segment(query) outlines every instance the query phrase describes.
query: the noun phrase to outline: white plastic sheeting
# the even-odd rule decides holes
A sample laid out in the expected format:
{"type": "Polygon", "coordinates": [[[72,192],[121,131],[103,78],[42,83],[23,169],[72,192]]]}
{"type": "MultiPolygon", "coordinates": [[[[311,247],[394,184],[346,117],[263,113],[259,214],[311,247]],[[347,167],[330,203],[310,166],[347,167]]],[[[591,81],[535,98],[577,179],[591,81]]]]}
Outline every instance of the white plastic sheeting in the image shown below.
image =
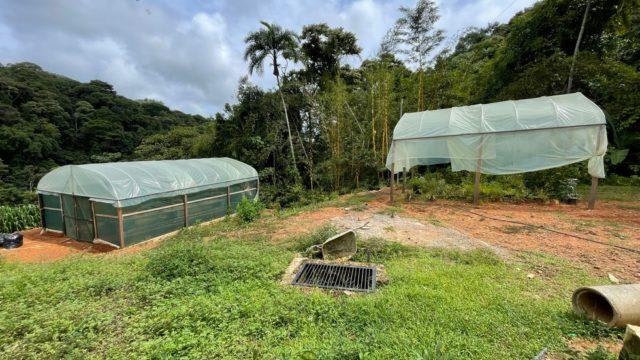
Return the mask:
{"type": "Polygon", "coordinates": [[[603,158],[607,148],[606,123],[604,112],[581,93],[569,94],[514,101],[508,101],[404,114],[394,129],[392,145],[387,158],[386,167],[395,173],[419,165],[428,165],[451,162],[452,171],[464,170],[488,174],[513,174],[558,167],[589,159],[588,168],[591,176],[605,178],[603,158]]]}
{"type": "Polygon", "coordinates": [[[228,158],[207,158],[205,159],[172,160],[123,162],[76,165],[68,165],[57,168],[46,174],[40,181],[37,188],[39,193],[59,193],[87,197],[97,201],[113,203],[117,207],[123,207],[137,204],[154,198],[184,194],[258,179],[257,171],[252,167],[239,161],[228,158]]]}

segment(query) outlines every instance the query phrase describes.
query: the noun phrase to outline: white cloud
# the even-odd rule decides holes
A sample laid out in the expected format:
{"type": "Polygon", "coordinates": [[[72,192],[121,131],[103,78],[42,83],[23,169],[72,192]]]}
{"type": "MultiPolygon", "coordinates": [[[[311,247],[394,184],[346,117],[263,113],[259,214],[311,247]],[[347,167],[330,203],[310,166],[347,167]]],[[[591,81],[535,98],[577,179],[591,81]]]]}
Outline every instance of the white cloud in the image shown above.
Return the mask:
{"type": "MultiPolygon", "coordinates": [[[[357,33],[363,59],[374,55],[382,38],[397,16],[399,5],[412,6],[415,1],[393,0],[383,2],[375,0],[358,0],[351,2],[332,0],[238,0],[179,2],[164,0],[151,3],[144,0],[67,0],[55,1],[9,0],[0,9],[0,63],[30,61],[41,65],[44,69],[84,81],[98,78],[113,84],[118,92],[131,98],[156,98],[177,109],[207,115],[220,110],[225,102],[233,101],[238,79],[246,73],[246,65],[242,60],[243,40],[247,33],[258,28],[260,19],[270,21],[299,32],[304,24],[323,22],[357,33]]],[[[468,26],[482,26],[493,20],[506,21],[517,11],[531,4],[534,0],[484,0],[462,1],[438,0],[442,17],[438,25],[450,35],[468,26]]],[[[255,76],[251,79],[269,88],[275,83],[266,71],[263,77],[255,76]]],[[[353,58],[348,61],[356,65],[361,59],[353,58]]]]}

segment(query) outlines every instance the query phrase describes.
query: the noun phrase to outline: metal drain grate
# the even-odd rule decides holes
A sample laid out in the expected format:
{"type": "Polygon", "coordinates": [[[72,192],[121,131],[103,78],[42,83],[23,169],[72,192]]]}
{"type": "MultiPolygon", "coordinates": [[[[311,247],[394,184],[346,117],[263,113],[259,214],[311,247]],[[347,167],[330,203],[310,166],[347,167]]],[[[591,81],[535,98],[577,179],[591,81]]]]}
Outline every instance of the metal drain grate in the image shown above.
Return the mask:
{"type": "Polygon", "coordinates": [[[376,267],[314,263],[307,262],[303,264],[291,284],[296,285],[318,287],[332,289],[359,291],[371,291],[375,290],[376,280],[376,267]]]}

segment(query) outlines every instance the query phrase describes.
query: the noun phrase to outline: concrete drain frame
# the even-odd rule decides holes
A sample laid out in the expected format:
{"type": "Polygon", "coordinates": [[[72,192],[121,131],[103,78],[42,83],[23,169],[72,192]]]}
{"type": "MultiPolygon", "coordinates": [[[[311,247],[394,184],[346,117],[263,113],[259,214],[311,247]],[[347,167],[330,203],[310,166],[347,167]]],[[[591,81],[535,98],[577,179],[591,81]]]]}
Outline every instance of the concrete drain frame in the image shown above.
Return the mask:
{"type": "Polygon", "coordinates": [[[296,286],[317,287],[326,289],[345,290],[349,291],[370,292],[374,291],[376,287],[376,266],[371,266],[344,264],[312,262],[304,261],[298,270],[291,284],[296,286]]]}

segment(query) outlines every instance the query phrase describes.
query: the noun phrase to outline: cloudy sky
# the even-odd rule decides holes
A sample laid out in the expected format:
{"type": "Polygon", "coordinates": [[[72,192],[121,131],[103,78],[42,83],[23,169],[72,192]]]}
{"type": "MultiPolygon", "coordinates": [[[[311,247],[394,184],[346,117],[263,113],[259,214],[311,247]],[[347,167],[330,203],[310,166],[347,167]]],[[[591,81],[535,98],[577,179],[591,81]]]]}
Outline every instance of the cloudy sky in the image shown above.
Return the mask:
{"type": "MultiPolygon", "coordinates": [[[[35,62],[46,70],[82,81],[100,79],[113,84],[118,93],[131,98],[151,98],[160,100],[169,106],[186,112],[210,115],[221,109],[225,102],[233,102],[238,81],[247,72],[242,57],[245,35],[259,26],[258,21],[265,20],[299,32],[304,24],[323,22],[355,32],[363,49],[362,59],[373,56],[383,36],[398,16],[398,7],[415,5],[415,0],[255,0],[194,0],[188,1],[152,0],[4,0],[0,10],[0,62],[4,64],[25,61],[35,62]]],[[[441,15],[438,25],[451,38],[468,26],[483,26],[492,21],[505,22],[515,13],[533,4],[536,0],[437,0],[441,15]]],[[[253,76],[251,80],[267,88],[275,84],[266,71],[264,78],[253,76]]]]}

